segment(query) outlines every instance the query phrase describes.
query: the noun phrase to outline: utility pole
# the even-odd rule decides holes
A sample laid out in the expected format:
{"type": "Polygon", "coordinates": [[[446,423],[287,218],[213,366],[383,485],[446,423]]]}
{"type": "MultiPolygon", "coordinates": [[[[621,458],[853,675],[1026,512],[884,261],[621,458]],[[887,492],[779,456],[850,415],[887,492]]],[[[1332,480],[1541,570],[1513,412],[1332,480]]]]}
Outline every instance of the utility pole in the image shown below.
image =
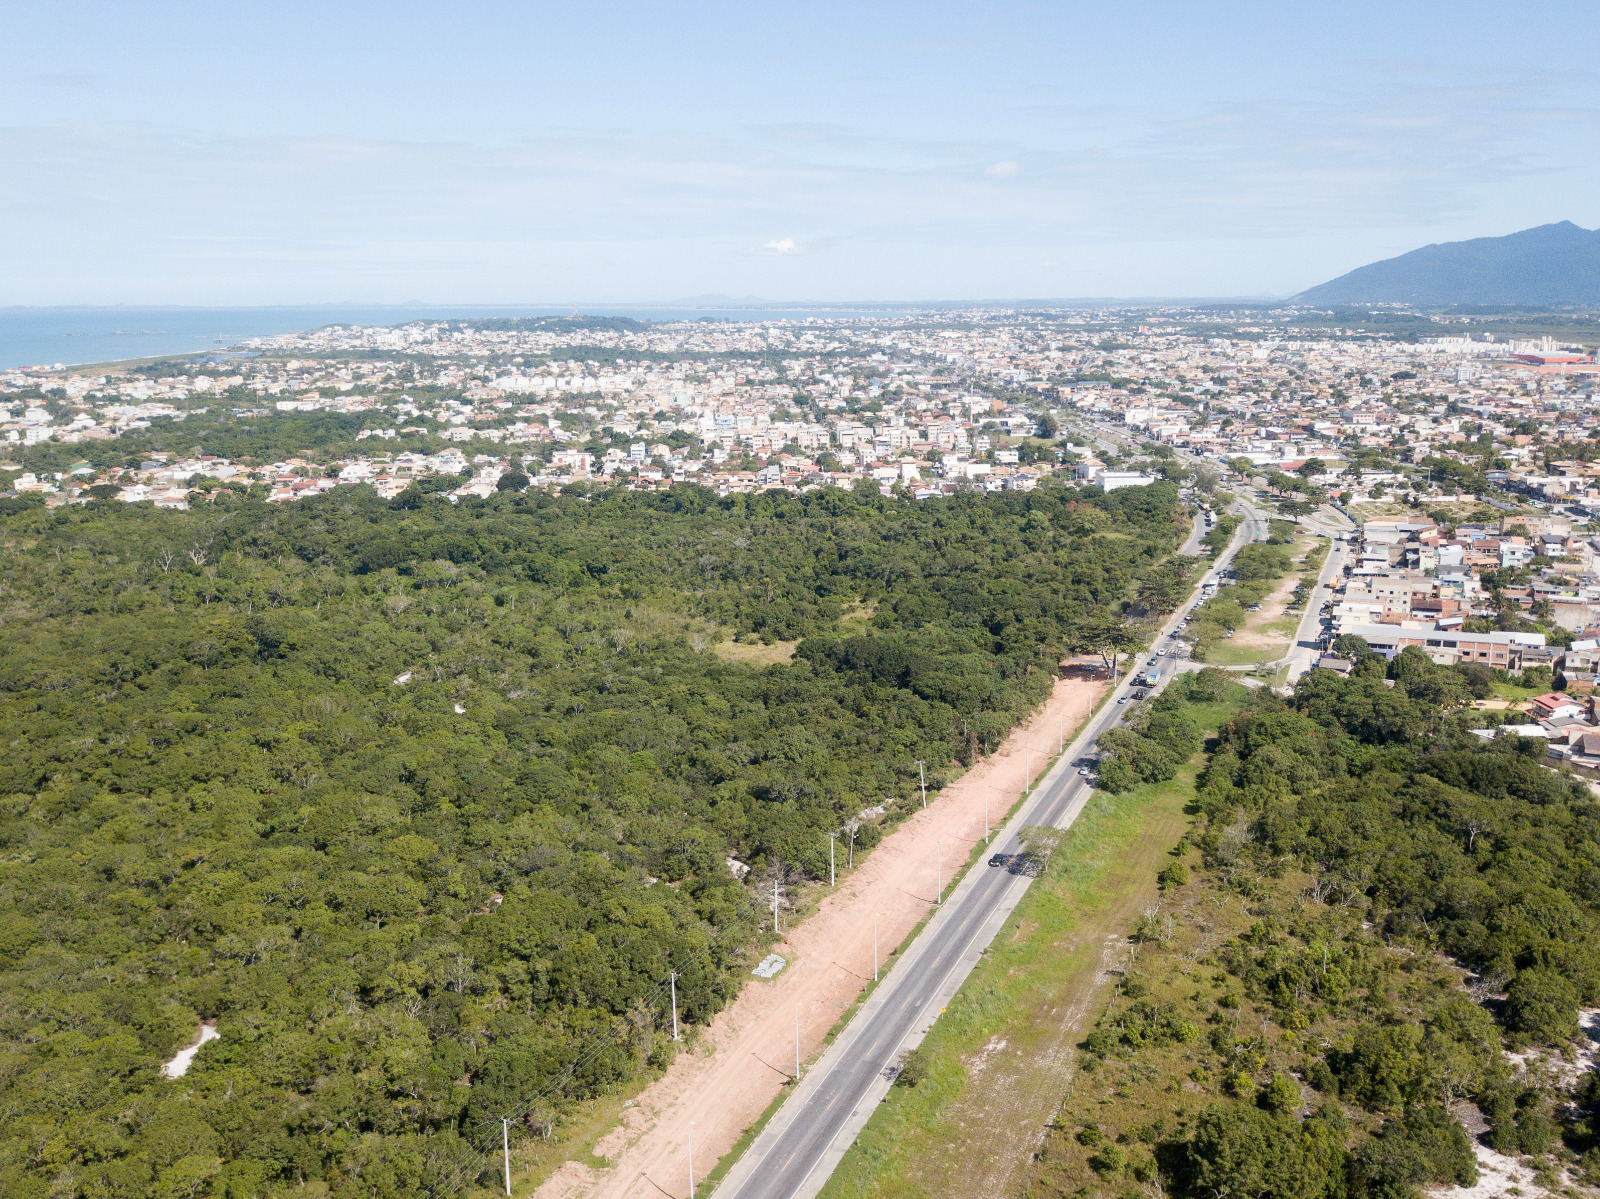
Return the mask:
{"type": "Polygon", "coordinates": [[[799,1081],[801,1070],[800,1024],[800,1013],[801,1005],[797,1003],[795,1007],[795,1081],[799,1081]]]}
{"type": "Polygon", "coordinates": [[[673,1027],[672,1039],[676,1042],[680,1040],[676,1005],[675,984],[676,980],[679,976],[677,972],[669,972],[669,985],[671,992],[671,1000],[673,1027]]]}
{"type": "Polygon", "coordinates": [[[942,906],[942,846],[936,846],[936,906],[942,906]]]}
{"type": "Polygon", "coordinates": [[[689,1199],[694,1199],[695,1190],[694,1181],[692,1135],[693,1122],[691,1120],[688,1127],[688,1165],[689,1199]]]}
{"type": "Polygon", "coordinates": [[[1031,791],[1030,749],[1025,746],[1025,755],[1024,778],[1023,795],[1027,796],[1031,791]]]}
{"type": "Polygon", "coordinates": [[[922,807],[926,810],[926,786],[924,768],[924,762],[918,759],[919,773],[919,785],[921,790],[922,802],[922,807]]]}
{"type": "Polygon", "coordinates": [[[986,787],[984,795],[984,824],[985,830],[984,839],[986,847],[990,842],[989,794],[986,787]]]}
{"type": "Polygon", "coordinates": [[[877,982],[879,978],[878,922],[878,917],[875,913],[873,921],[873,981],[877,982]]]}
{"type": "Polygon", "coordinates": [[[830,887],[834,886],[836,882],[835,873],[835,855],[836,833],[830,832],[830,887]]]}
{"type": "Polygon", "coordinates": [[[502,1119],[504,1166],[504,1183],[506,1196],[511,1196],[511,1178],[509,1160],[509,1136],[508,1129],[509,1121],[507,1117],[502,1119]]]}

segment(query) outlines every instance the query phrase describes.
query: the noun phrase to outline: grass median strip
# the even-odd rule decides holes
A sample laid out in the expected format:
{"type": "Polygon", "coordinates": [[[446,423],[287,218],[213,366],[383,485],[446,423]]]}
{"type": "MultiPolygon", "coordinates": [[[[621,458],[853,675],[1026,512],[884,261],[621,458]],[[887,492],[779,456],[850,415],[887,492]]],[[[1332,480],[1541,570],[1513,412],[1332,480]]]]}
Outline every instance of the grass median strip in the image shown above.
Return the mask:
{"type": "Polygon", "coordinates": [[[895,1087],[822,1191],[827,1199],[999,1192],[1014,1169],[1025,1162],[1068,1085],[1074,1044],[1093,1017],[1096,995],[1140,906],[1152,896],[1165,853],[1184,832],[1183,807],[1192,794],[1195,767],[1186,765],[1175,779],[1117,795],[1096,793],[1052,859],[1048,873],[1033,886],[916,1054],[917,1085],[895,1087]]]}
{"type": "MultiPolygon", "coordinates": [[[[887,981],[892,970],[904,960],[906,951],[922,933],[938,909],[931,904],[926,914],[885,957],[880,980],[867,983],[829,1031],[822,1044],[807,1062],[807,1070],[844,1031],[879,987],[887,981]]],[[[766,1109],[703,1180],[702,1191],[708,1195],[720,1184],[792,1094],[787,1088],[773,1098],[766,1109]]],[[[1061,753],[1049,757],[1034,777],[1034,785],[1027,794],[1018,796],[993,824],[996,839],[1021,808],[1034,796],[1060,760],[1061,753]]],[[[946,897],[952,896],[969,870],[989,856],[994,846],[980,841],[972,847],[965,862],[960,864],[941,894],[946,897]]],[[[1063,733],[1063,752],[1101,712],[1115,688],[1108,688],[1088,714],[1068,735],[1063,733]]]]}

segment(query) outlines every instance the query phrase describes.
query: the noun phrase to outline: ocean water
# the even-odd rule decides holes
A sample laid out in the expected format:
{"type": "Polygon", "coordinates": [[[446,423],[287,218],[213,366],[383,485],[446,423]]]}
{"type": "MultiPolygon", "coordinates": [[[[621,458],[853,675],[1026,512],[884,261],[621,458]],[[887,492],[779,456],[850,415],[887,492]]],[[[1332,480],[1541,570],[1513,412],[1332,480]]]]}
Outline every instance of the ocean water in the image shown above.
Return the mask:
{"type": "Polygon", "coordinates": [[[32,366],[77,365],[225,350],[245,339],[310,330],[331,324],[392,325],[420,319],[450,319],[583,314],[621,316],[650,321],[709,319],[737,321],[895,316],[926,310],[901,305],[769,306],[653,306],[445,307],[407,306],[239,307],[220,308],[178,307],[0,307],[0,369],[32,366]]]}

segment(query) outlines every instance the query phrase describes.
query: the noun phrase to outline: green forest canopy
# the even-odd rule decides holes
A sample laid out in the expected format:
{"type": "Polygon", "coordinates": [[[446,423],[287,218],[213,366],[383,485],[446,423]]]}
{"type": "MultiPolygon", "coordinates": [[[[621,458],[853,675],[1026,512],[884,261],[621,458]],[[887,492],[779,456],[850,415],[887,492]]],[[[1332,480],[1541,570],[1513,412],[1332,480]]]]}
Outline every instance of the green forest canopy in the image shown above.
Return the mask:
{"type": "Polygon", "coordinates": [[[277,508],[228,494],[185,514],[116,503],[0,515],[3,715],[9,750],[0,764],[0,1103],[0,1189],[10,1196],[254,1196],[316,1183],[341,1196],[417,1195],[448,1182],[490,1121],[539,1097],[530,1128],[664,1060],[662,980],[675,968],[681,1016],[702,1022],[727,999],[761,932],[748,885],[801,880],[826,868],[826,832],[864,807],[912,796],[921,758],[939,787],[955,765],[991,748],[1045,693],[1062,654],[1128,638],[1122,613],[1165,570],[1183,533],[1174,485],[1086,496],[1067,488],[911,503],[870,490],[718,497],[698,487],[582,498],[504,494],[459,505],[420,495],[390,505],[361,487],[277,508]],[[749,639],[801,641],[792,663],[755,670],[706,652],[718,629],[749,639]],[[204,1017],[221,1032],[180,1082],[159,1071],[204,1017]],[[746,884],[732,877],[729,856],[753,867],[746,884]]]}
{"type": "Polygon", "coordinates": [[[1367,656],[1350,677],[1315,669],[1290,699],[1244,690],[1218,670],[1178,676],[1118,748],[1119,769],[1157,779],[1195,748],[1195,714],[1224,699],[1230,708],[1198,780],[1193,826],[1160,880],[1166,894],[1132,932],[1141,952],[1083,1047],[1082,1077],[1053,1123],[1029,1192],[1111,1197],[1154,1179],[1182,1199],[1415,1199],[1424,1185],[1475,1182],[1473,1145],[1452,1108],[1470,1100],[1483,1115],[1491,1148],[1527,1157],[1550,1189],[1559,1166],[1591,1186],[1600,1180],[1600,1076],[1591,1068],[1573,1087],[1535,1069],[1520,1074],[1502,1049],[1569,1048],[1578,1036],[1578,1007],[1600,1003],[1600,805],[1584,785],[1541,764],[1544,742],[1503,736],[1486,743],[1469,732],[1476,667],[1439,667],[1414,648],[1389,661],[1367,656]]]}

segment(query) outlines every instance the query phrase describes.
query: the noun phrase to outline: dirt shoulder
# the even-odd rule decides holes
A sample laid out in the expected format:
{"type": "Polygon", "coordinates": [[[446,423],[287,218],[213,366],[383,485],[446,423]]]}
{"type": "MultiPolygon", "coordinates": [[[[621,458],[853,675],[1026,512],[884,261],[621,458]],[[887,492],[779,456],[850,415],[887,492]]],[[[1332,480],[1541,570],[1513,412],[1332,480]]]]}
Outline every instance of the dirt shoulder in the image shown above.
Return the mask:
{"type": "Polygon", "coordinates": [[[1105,682],[1058,681],[1048,701],[991,756],[973,767],[889,835],[774,949],[790,963],[773,981],[750,978],[734,1002],[625,1109],[621,1123],[600,1138],[590,1159],[565,1161],[533,1194],[539,1199],[649,1199],[687,1195],[687,1145],[692,1121],[696,1178],[704,1177],[781,1091],[793,1070],[797,1007],[801,1055],[809,1059],[872,977],[874,917],[882,962],[926,914],[935,889],[935,855],[942,853],[945,883],[984,833],[985,805],[996,823],[1019,797],[1025,764],[1036,778],[1056,753],[1063,726],[1068,741],[1105,692],[1105,682]]]}

